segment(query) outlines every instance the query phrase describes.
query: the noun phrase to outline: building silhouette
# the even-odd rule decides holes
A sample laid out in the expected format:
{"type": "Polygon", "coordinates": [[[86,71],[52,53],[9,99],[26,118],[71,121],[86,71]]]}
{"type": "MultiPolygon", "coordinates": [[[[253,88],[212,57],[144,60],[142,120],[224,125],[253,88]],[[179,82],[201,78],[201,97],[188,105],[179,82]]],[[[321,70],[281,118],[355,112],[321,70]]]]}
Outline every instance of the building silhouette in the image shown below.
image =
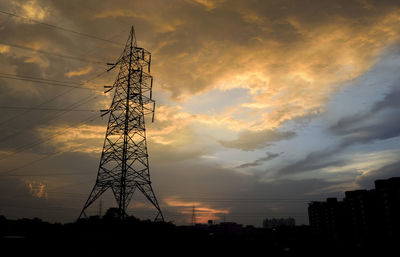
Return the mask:
{"type": "Polygon", "coordinates": [[[287,218],[280,218],[264,219],[263,222],[263,228],[269,228],[286,227],[294,227],[295,225],[295,219],[291,217],[287,218]]]}
{"type": "Polygon", "coordinates": [[[380,213],[381,213],[382,221],[383,232],[386,237],[393,238],[393,237],[400,238],[400,177],[395,177],[385,180],[379,180],[375,181],[376,194],[378,201],[377,207],[380,213]]]}
{"type": "Polygon", "coordinates": [[[326,202],[311,202],[308,207],[309,219],[311,229],[314,234],[319,234],[328,236],[330,238],[336,239],[341,237],[346,236],[346,229],[348,222],[346,216],[347,211],[345,205],[343,201],[338,201],[337,198],[328,198],[326,202]]]}
{"type": "Polygon", "coordinates": [[[350,233],[352,237],[358,241],[364,241],[367,239],[372,237],[377,234],[382,226],[380,224],[382,220],[380,214],[377,207],[379,202],[375,190],[356,190],[345,192],[345,196],[344,202],[347,209],[347,214],[349,217],[349,228],[351,229],[350,233]]]}
{"type": "Polygon", "coordinates": [[[378,241],[391,240],[399,237],[400,225],[400,176],[388,179],[375,181],[375,189],[369,190],[362,190],[346,191],[344,201],[339,201],[335,198],[328,198],[326,201],[310,202],[308,208],[309,220],[312,233],[332,239],[345,241],[349,240],[358,244],[365,244],[372,241],[378,241]]]}

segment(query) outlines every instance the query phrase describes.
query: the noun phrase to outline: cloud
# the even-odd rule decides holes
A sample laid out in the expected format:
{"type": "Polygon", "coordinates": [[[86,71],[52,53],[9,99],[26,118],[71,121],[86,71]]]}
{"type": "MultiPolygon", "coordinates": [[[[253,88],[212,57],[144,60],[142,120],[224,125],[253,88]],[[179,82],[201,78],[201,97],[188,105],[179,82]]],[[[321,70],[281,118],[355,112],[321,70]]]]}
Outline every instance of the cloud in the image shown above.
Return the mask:
{"type": "Polygon", "coordinates": [[[378,11],[367,10],[361,3],[354,2],[345,5],[350,9],[357,12],[363,23],[356,23],[346,10],[337,7],[337,3],[312,3],[312,9],[321,14],[311,20],[308,15],[309,11],[299,4],[292,5],[283,11],[270,2],[266,1],[255,4],[243,5],[235,1],[224,4],[225,9],[207,15],[207,20],[182,17],[188,21],[169,34],[160,35],[162,45],[156,48],[160,61],[154,67],[162,80],[163,89],[170,92],[175,99],[190,99],[191,94],[200,94],[218,88],[228,89],[237,88],[249,88],[254,100],[243,105],[263,114],[257,130],[277,128],[287,120],[322,112],[329,98],[342,87],[342,83],[357,77],[371,67],[383,49],[398,38],[396,21],[398,16],[398,9],[383,8],[378,11]],[[167,65],[164,60],[173,67],[167,71],[161,68],[167,65]],[[188,35],[188,31],[194,28],[196,35],[188,35]],[[278,17],[272,10],[281,14],[278,17]],[[376,36],[386,34],[383,38],[376,36]]]}
{"type": "MultiPolygon", "coordinates": [[[[200,1],[202,5],[211,8],[211,12],[205,8],[196,8],[192,1],[178,1],[173,3],[174,8],[167,8],[170,4],[160,1],[149,3],[130,2],[124,9],[107,3],[97,4],[88,13],[87,17],[105,23],[108,17],[111,21],[130,16],[140,29],[140,38],[154,54],[153,68],[157,75],[156,81],[164,90],[171,93],[174,99],[190,99],[192,94],[198,94],[218,88],[249,88],[254,99],[244,105],[252,112],[258,111],[262,116],[258,130],[276,128],[284,122],[294,118],[321,112],[327,100],[339,88],[338,84],[356,77],[371,66],[381,50],[397,38],[396,29],[397,7],[396,2],[374,3],[375,7],[368,9],[365,4],[358,1],[351,1],[342,8],[336,3],[328,3],[322,4],[317,1],[311,1],[308,7],[318,13],[311,19],[303,4],[288,4],[284,11],[279,5],[269,1],[258,1],[245,5],[239,1],[200,1]],[[165,27],[166,25],[172,29],[154,32],[154,27],[165,27]],[[364,22],[357,22],[350,13],[356,13],[364,22]],[[104,15],[107,11],[115,15],[104,15]],[[153,6],[163,6],[155,10],[153,6]]],[[[63,14],[74,13],[59,3],[54,3],[53,7],[63,14]]],[[[73,15],[77,22],[85,23],[85,18],[73,15]]],[[[81,28],[90,31],[91,27],[87,24],[81,28]]]]}
{"type": "MultiPolygon", "coordinates": [[[[276,176],[279,177],[309,172],[324,169],[332,170],[330,171],[348,169],[352,170],[361,165],[351,166],[358,161],[355,155],[349,158],[343,152],[351,147],[360,144],[372,144],[382,140],[392,139],[400,136],[400,131],[399,127],[400,119],[399,107],[400,89],[399,85],[394,85],[389,92],[385,95],[383,99],[375,103],[369,110],[353,115],[341,118],[333,125],[329,129],[338,139],[338,144],[322,150],[315,151],[310,153],[304,158],[296,161],[281,168],[276,171],[276,176]]],[[[385,166],[385,163],[390,163],[393,158],[387,152],[372,163],[360,160],[368,166],[373,167],[381,160],[380,167],[385,166]],[[390,157],[388,160],[384,157],[390,157]]],[[[372,172],[370,168],[364,167],[368,171],[364,171],[365,174],[372,172]]],[[[365,156],[362,158],[372,160],[372,156],[365,156]]],[[[381,169],[387,170],[386,167],[381,169]]]]}
{"type": "Polygon", "coordinates": [[[244,131],[239,133],[237,139],[230,141],[226,141],[220,140],[219,143],[225,147],[229,148],[233,148],[240,149],[246,151],[251,151],[257,149],[261,149],[269,145],[274,142],[287,139],[293,138],[296,134],[295,132],[287,131],[282,131],[284,132],[273,130],[265,130],[261,131],[244,131]]]}
{"type": "MultiPolygon", "coordinates": [[[[36,20],[43,21],[48,15],[48,8],[44,7],[41,6],[39,1],[33,0],[28,0],[30,1],[25,1],[22,3],[15,1],[11,2],[15,5],[14,9],[17,10],[17,13],[22,16],[30,18],[36,20]]],[[[24,22],[30,23],[30,21],[28,20],[20,20],[24,22]]]]}
{"type": "Polygon", "coordinates": [[[338,159],[334,157],[343,149],[337,147],[333,147],[327,149],[313,152],[309,153],[305,158],[301,159],[283,167],[276,171],[275,176],[277,177],[281,177],[303,173],[307,172],[311,172],[322,168],[331,167],[342,166],[348,163],[348,161],[344,159],[338,159]]]}
{"type": "Polygon", "coordinates": [[[70,78],[76,76],[80,76],[85,75],[92,71],[93,67],[92,66],[88,66],[84,68],[78,70],[70,71],[64,74],[66,77],[70,78]]]}
{"type": "Polygon", "coordinates": [[[31,194],[36,197],[39,198],[48,198],[48,194],[46,190],[46,185],[39,182],[33,181],[29,183],[28,182],[28,186],[31,194]]]}
{"type": "Polygon", "coordinates": [[[363,177],[368,174],[380,169],[388,164],[393,163],[398,157],[398,151],[392,149],[379,151],[377,150],[363,152],[363,148],[359,149],[351,150],[351,144],[339,144],[328,148],[308,153],[305,157],[288,164],[282,166],[271,173],[268,170],[269,179],[275,180],[290,177],[309,177],[309,176],[330,178],[336,181],[337,185],[332,185],[330,190],[337,190],[340,188],[345,188],[346,190],[355,189],[359,177],[363,177]],[[341,179],[336,175],[340,174],[341,179]]]}
{"type": "Polygon", "coordinates": [[[203,6],[208,10],[212,10],[216,8],[223,3],[227,1],[225,0],[186,0],[186,1],[195,3],[199,4],[203,6]]]}
{"type": "Polygon", "coordinates": [[[266,152],[267,156],[265,157],[260,158],[255,160],[255,161],[249,163],[245,163],[238,166],[237,168],[246,168],[258,166],[262,165],[262,164],[278,157],[283,153],[276,153],[266,152]]]}
{"type": "Polygon", "coordinates": [[[56,147],[58,151],[67,152],[78,152],[92,154],[97,154],[101,152],[102,148],[102,143],[104,139],[105,135],[105,127],[101,126],[84,124],[75,127],[67,126],[48,126],[38,129],[38,133],[45,139],[48,138],[52,139],[48,143],[56,147]]]}
{"type": "MultiPolygon", "coordinates": [[[[153,70],[156,74],[156,86],[171,94],[174,100],[181,98],[190,99],[193,94],[200,94],[218,88],[225,90],[236,88],[248,88],[252,101],[243,104],[242,117],[228,117],[227,113],[220,115],[193,114],[186,112],[186,119],[207,124],[211,127],[219,126],[246,132],[246,130],[259,131],[278,129],[285,121],[320,113],[329,97],[340,87],[340,83],[356,77],[371,66],[381,50],[396,39],[396,5],[387,3],[371,10],[358,2],[352,2],[344,8],[338,8],[336,4],[321,5],[318,1],[311,3],[314,10],[328,8],[330,11],[310,20],[307,10],[300,4],[291,5],[283,11],[274,3],[266,1],[244,5],[238,1],[200,1],[204,6],[208,5],[212,10],[185,1],[177,2],[174,8],[164,8],[154,9],[154,5],[162,6],[166,5],[162,0],[154,3],[129,3],[124,9],[105,3],[99,4],[87,11],[91,15],[81,16],[73,15],[75,21],[88,25],[80,28],[85,31],[89,31],[93,28],[87,24],[85,17],[100,22],[113,21],[129,17],[138,24],[138,35],[145,46],[154,52],[153,70]],[[352,23],[353,19],[346,8],[356,11],[365,21],[361,23],[352,23]],[[153,32],[154,28],[167,25],[174,29],[153,32]],[[254,120],[243,119],[251,115],[254,120]],[[140,8],[142,12],[136,12],[140,8]]],[[[55,42],[47,40],[40,40],[40,47],[54,47],[59,50],[72,48],[75,52],[78,45],[72,39],[66,39],[64,33],[56,33],[55,42]]],[[[48,11],[57,10],[62,17],[73,12],[60,3],[54,3],[48,11]]],[[[171,144],[175,142],[168,134],[154,136],[162,143],[171,144]]],[[[80,66],[73,65],[70,69],[70,75],[77,75],[86,70],[80,66]]]]}
{"type": "Polygon", "coordinates": [[[400,165],[400,161],[397,161],[390,163],[381,167],[377,169],[362,173],[362,174],[356,177],[355,181],[360,187],[365,188],[373,188],[374,186],[374,181],[380,179],[386,179],[392,177],[398,177],[399,175],[400,165]]]}
{"type": "Polygon", "coordinates": [[[0,44],[0,54],[8,53],[10,50],[10,46],[6,45],[4,45],[0,44]]]}
{"type": "Polygon", "coordinates": [[[364,144],[373,142],[377,140],[384,140],[400,136],[400,129],[398,124],[400,124],[400,104],[398,100],[400,97],[400,87],[396,84],[391,92],[390,92],[380,101],[375,104],[370,110],[351,116],[342,118],[330,128],[331,131],[342,139],[342,147],[346,147],[357,143],[364,144]]]}
{"type": "Polygon", "coordinates": [[[135,3],[124,8],[103,4],[93,16],[98,19],[112,18],[116,20],[123,20],[128,16],[141,27],[140,38],[154,54],[153,70],[157,75],[157,86],[169,93],[174,101],[190,101],[192,96],[218,89],[246,88],[253,99],[244,105],[250,114],[257,112],[260,116],[258,126],[252,129],[260,130],[277,128],[286,121],[302,117],[321,113],[324,109],[326,102],[347,82],[366,72],[378,60],[381,53],[399,38],[398,28],[399,6],[397,1],[377,2],[347,1],[331,2],[309,1],[307,5],[299,2],[282,1],[278,3],[271,1],[255,1],[246,4],[241,1],[175,1],[171,4],[160,1],[149,3],[135,3]],[[161,6],[156,11],[153,6],[161,6]]]}

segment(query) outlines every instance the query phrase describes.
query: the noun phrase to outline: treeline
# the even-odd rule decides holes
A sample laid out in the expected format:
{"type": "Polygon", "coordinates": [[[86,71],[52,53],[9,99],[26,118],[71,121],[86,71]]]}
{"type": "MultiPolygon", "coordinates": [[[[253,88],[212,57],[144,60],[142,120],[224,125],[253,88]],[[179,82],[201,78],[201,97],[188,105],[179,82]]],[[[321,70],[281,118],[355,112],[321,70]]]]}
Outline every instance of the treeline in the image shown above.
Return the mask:
{"type": "Polygon", "coordinates": [[[197,226],[179,226],[166,222],[155,222],[148,220],[140,220],[134,217],[128,217],[123,220],[119,219],[112,215],[106,215],[102,217],[94,216],[87,219],[82,219],[72,223],[63,224],[46,222],[39,219],[28,219],[10,220],[0,215],[0,250],[12,254],[3,256],[39,255],[44,256],[114,256],[120,254],[136,255],[146,253],[150,255],[161,254],[187,255],[208,254],[213,254],[253,256],[263,255],[276,256],[337,256],[344,253],[356,256],[374,251],[380,250],[380,248],[362,249],[355,246],[342,246],[313,236],[308,226],[284,227],[271,229],[255,228],[249,229],[244,233],[230,233],[228,228],[233,223],[223,223],[210,226],[205,225],[197,226]]]}

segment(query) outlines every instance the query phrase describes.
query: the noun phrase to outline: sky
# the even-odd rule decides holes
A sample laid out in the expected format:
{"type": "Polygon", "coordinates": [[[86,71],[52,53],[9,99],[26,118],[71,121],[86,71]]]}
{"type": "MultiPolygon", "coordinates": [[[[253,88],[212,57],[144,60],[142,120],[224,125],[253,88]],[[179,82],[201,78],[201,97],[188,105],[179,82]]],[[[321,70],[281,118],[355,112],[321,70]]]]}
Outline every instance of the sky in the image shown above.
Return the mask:
{"type": "MultiPolygon", "coordinates": [[[[196,210],[196,221],[203,223],[211,219],[217,222],[228,221],[260,227],[264,218],[295,217],[297,224],[308,224],[307,207],[309,202],[330,197],[343,198],[346,190],[373,189],[375,180],[398,176],[400,169],[400,2],[396,0],[301,0],[297,1],[249,0],[198,0],[100,1],[0,0],[0,194],[0,214],[10,218],[35,217],[54,222],[70,222],[76,219],[95,182],[108,119],[100,116],[99,110],[108,108],[112,100],[112,92],[104,94],[104,86],[111,85],[117,76],[116,71],[105,72],[108,68],[106,64],[114,62],[122,52],[132,24],[135,29],[138,45],[152,52],[153,97],[156,101],[155,121],[146,123],[151,181],[166,220],[180,225],[191,223],[193,205],[196,210]]],[[[140,194],[133,196],[128,213],[141,218],[153,218],[154,208],[140,194]]],[[[89,209],[89,214],[95,215],[116,204],[108,192],[89,209]]]]}

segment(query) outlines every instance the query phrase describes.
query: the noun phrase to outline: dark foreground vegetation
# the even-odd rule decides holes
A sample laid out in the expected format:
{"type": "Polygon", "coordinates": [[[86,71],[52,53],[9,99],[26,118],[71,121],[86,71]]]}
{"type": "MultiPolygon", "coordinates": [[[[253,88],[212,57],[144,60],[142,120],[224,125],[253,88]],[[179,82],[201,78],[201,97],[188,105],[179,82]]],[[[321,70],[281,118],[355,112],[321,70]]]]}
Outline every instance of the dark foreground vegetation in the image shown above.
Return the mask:
{"type": "Polygon", "coordinates": [[[145,253],[152,256],[157,254],[187,256],[205,255],[242,256],[395,256],[399,253],[398,242],[380,241],[358,243],[346,241],[332,241],[312,234],[308,226],[302,226],[271,229],[266,229],[246,227],[241,231],[229,229],[235,223],[223,223],[216,225],[179,226],[170,223],[141,220],[131,217],[122,220],[106,215],[101,218],[95,216],[72,223],[64,224],[57,223],[53,224],[36,219],[7,220],[4,216],[0,216],[0,242],[1,252],[0,256],[116,256],[121,254],[133,256],[145,253]]]}

